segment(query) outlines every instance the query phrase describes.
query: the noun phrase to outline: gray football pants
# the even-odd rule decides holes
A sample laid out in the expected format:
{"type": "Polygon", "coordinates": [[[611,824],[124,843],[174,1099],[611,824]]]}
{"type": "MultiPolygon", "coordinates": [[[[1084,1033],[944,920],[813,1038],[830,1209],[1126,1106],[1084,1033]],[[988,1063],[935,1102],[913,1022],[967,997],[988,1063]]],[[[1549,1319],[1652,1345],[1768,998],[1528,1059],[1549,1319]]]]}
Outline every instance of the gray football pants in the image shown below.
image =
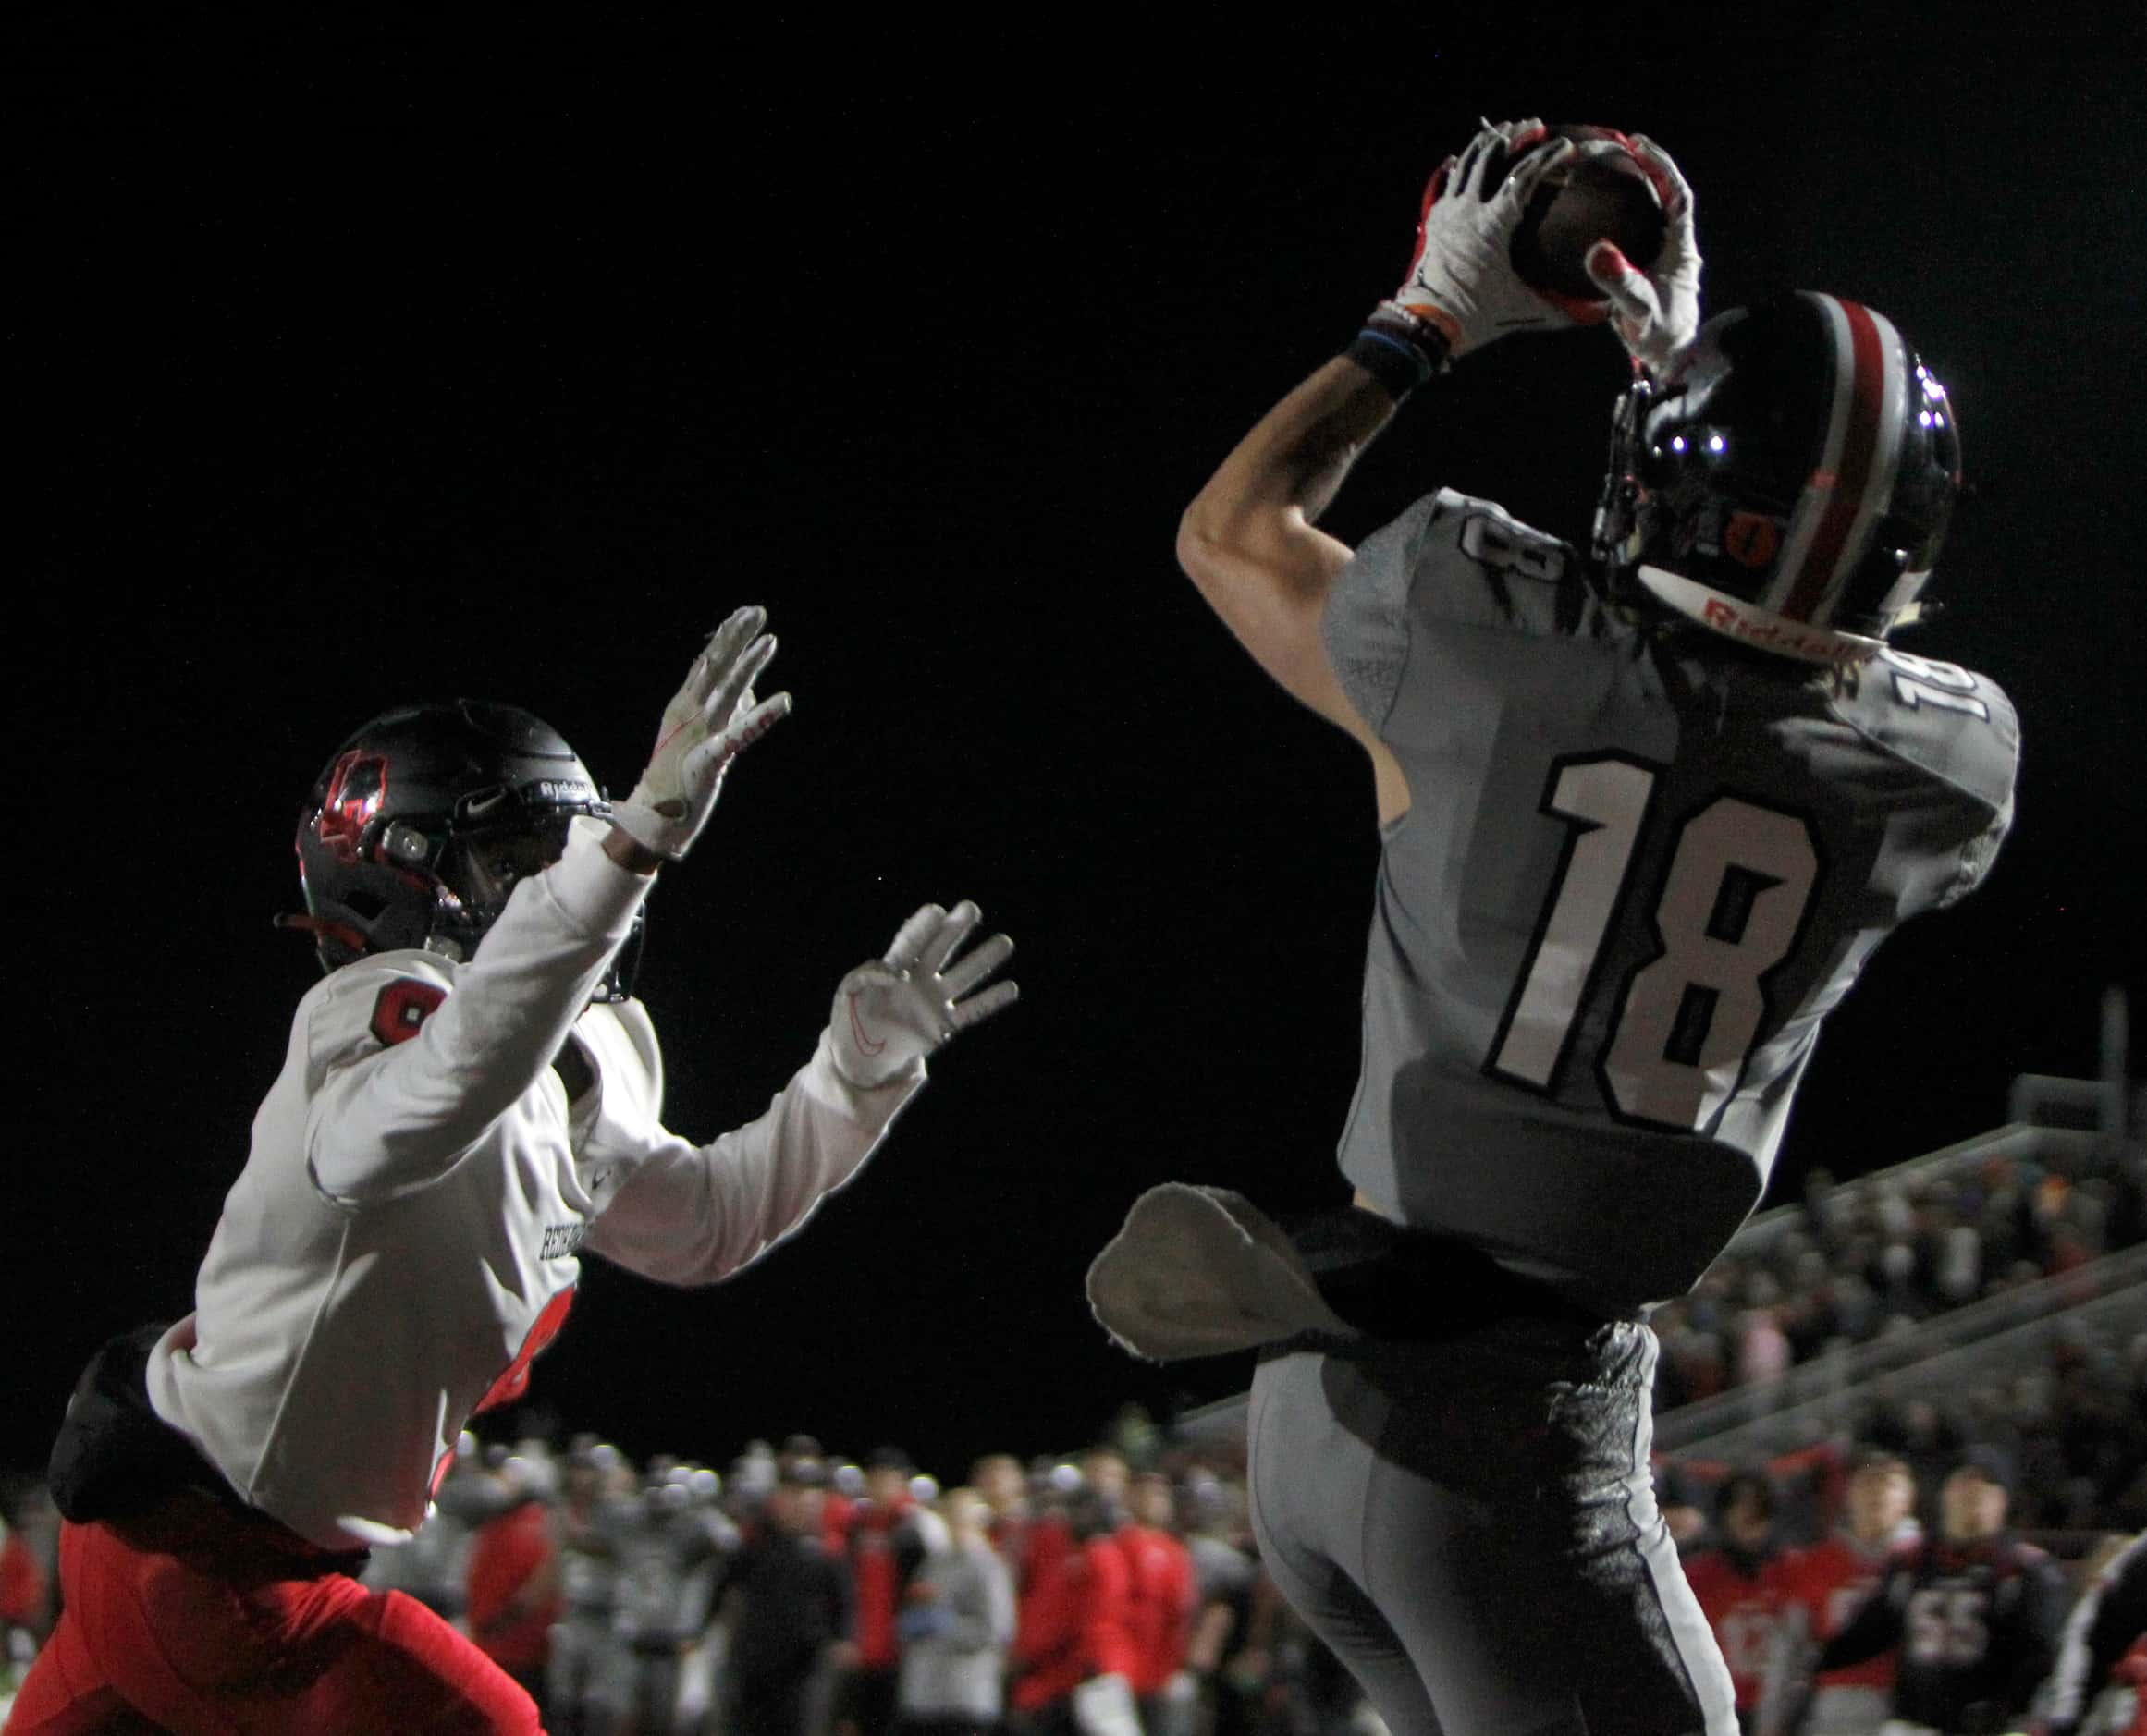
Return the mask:
{"type": "Polygon", "coordinates": [[[1737,1736],[1731,1681],[1654,1503],[1650,1471],[1654,1336],[1643,1326],[1504,1319],[1430,1342],[1365,1341],[1327,1351],[1294,1350],[1263,1361],[1253,1386],[1248,1424],[1252,1513],[1264,1564],[1290,1603],[1356,1674],[1394,1736],[1737,1736]]]}

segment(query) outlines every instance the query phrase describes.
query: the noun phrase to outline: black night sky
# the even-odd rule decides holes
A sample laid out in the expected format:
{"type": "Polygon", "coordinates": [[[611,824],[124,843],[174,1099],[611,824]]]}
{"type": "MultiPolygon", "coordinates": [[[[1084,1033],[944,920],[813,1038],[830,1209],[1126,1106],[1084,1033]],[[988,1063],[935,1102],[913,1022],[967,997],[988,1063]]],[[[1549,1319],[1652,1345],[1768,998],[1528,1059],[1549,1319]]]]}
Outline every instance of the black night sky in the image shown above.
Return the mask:
{"type": "MultiPolygon", "coordinates": [[[[1977,9],[1877,4],[1552,9],[1497,28],[1275,26],[1220,8],[1170,26],[1055,11],[855,32],[817,10],[689,33],[644,22],[441,39],[376,27],[255,35],[47,33],[12,54],[10,670],[16,1140],[6,1223],[13,1357],[0,1469],[40,1464],[75,1371],[104,1336],[178,1312],[314,963],[269,917],[298,899],[288,838],[300,796],[339,738],[392,702],[470,692],[535,709],[622,789],[699,636],[739,602],[767,604],[796,715],[740,766],[695,856],[656,890],[642,989],[667,1043],[670,1125],[702,1140],[753,1115],[809,1051],[836,982],[922,900],[972,897],[1019,942],[1020,1008],[953,1050],[872,1167],[790,1247],[722,1290],[668,1292],[591,1261],[572,1324],[537,1369],[535,1394],[563,1426],[719,1460],[750,1436],[807,1428],[853,1453],[892,1438],[945,1475],[982,1449],[1074,1447],[1123,1401],[1217,1397],[1241,1369],[1146,1370],[1112,1351],[1086,1312],[1080,1276],[1140,1188],[1169,1178],[1232,1183],[1283,1212],[1340,1197],[1330,1155],[1355,1077],[1357,988],[1376,838],[1361,754],[1266,683],[1174,568],[1176,515],[1237,436],[1398,282],[1425,174],[1488,114],[1603,122],[1655,136],[1694,182],[1713,309],[1793,285],[1838,290],[1892,313],[1953,390],[1982,499],[1962,516],[1932,591],[1949,609],[1904,646],[1990,671],[2017,699],[2026,746],[2017,835],[1983,894],[1895,937],[1827,1029],[1777,1179],[1887,1164],[1994,1126],[2016,1071],[2092,1072],[2100,988],[2139,976],[2138,872],[2122,843],[2141,819],[2142,240],[2136,181],[2147,67],[2136,5],[2021,9],[2006,33],[1920,21],[1977,9]]],[[[1601,332],[1503,344],[1412,401],[1328,520],[1354,540],[1441,482],[1585,538],[1623,354],[1601,332]]]]}

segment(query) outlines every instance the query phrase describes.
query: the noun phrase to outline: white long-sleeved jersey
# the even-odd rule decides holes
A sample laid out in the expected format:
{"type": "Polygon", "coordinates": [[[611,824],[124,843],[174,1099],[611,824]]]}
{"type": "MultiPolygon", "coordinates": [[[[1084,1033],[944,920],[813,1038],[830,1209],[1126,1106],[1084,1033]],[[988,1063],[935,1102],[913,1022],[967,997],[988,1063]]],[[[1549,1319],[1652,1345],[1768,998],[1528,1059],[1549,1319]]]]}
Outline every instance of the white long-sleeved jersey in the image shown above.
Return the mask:
{"type": "Polygon", "coordinates": [[[710,1283],[738,1270],[801,1224],[823,1196],[853,1175],[925,1074],[861,1092],[835,1071],[827,1037],[761,1118],[699,1148],[661,1126],[662,1063],[652,1024],[639,1002],[589,1005],[589,995],[630,926],[647,882],[608,861],[597,824],[578,822],[562,861],[522,884],[468,964],[413,950],[379,955],[337,970],[300,1002],[284,1068],[255,1117],[249,1161],[229,1193],[196,1282],[195,1311],[166,1332],[149,1359],[148,1388],[157,1414],[195,1444],[244,1499],[325,1548],[399,1543],[423,1522],[431,1491],[467,1418],[526,1388],[528,1361],[556,1334],[570,1304],[583,1245],[644,1276],[679,1284],[710,1283]],[[571,1105],[552,1060],[570,1039],[595,1080],[571,1105]]]}

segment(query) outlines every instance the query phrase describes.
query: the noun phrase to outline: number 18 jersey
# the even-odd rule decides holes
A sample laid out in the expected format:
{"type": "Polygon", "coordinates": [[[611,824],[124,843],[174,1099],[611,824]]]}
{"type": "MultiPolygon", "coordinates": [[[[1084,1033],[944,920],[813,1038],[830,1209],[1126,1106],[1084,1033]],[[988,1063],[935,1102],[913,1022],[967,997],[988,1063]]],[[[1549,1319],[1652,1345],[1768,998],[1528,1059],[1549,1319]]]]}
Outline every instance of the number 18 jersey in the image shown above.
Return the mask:
{"type": "Polygon", "coordinates": [[[1760,1198],[1821,1025],[1881,940],[1906,917],[1952,902],[1980,882],[2010,823],[2018,732],[2010,703],[1982,676],[1891,651],[1840,671],[1745,652],[1694,629],[1666,638],[1600,606],[1573,550],[1484,502],[1440,490],[1368,540],[1338,580],[1323,622],[1329,654],[1351,699],[1403,767],[1411,807],[1383,836],[1364,991],[1362,1073],[1339,1151],[1344,1175],[1402,1223],[1461,1237],[1589,1307],[1624,1314],[1688,1290],[1760,1198]]]}

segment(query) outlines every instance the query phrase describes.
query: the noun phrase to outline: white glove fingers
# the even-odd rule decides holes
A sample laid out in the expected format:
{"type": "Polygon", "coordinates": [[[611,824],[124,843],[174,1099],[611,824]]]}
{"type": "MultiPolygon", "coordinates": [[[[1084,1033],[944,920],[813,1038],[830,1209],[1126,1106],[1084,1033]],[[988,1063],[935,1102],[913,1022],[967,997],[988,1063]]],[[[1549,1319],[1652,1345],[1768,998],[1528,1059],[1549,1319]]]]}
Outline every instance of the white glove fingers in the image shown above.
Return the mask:
{"type": "Polygon", "coordinates": [[[1514,272],[1509,245],[1527,202],[1543,179],[1574,154],[1565,141],[1552,141],[1540,119],[1531,118],[1495,124],[1486,123],[1444,176],[1433,177],[1432,197],[1419,218],[1417,245],[1407,277],[1394,298],[1402,306],[1441,327],[1456,359],[1510,332],[1548,330],[1574,323],[1572,316],[1529,289],[1514,272]]]}
{"type": "Polygon", "coordinates": [[[920,962],[925,970],[937,974],[942,972],[948,960],[980,921],[980,910],[973,901],[962,900],[950,910],[941,930],[927,945],[921,957],[920,962]]]}
{"type": "Polygon", "coordinates": [[[765,625],[767,615],[765,605],[742,605],[732,611],[710,635],[708,651],[712,654],[719,643],[730,653],[761,631],[765,625]]]}
{"type": "Polygon", "coordinates": [[[1508,178],[1507,195],[1516,207],[1526,207],[1544,177],[1571,164],[1578,151],[1577,142],[1567,139],[1533,150],[1519,162],[1508,178]]]}
{"type": "Polygon", "coordinates": [[[1506,194],[1511,186],[1513,167],[1547,135],[1542,121],[1533,118],[1499,124],[1491,129],[1493,138],[1486,152],[1478,191],[1479,200],[1487,203],[1506,194]]]}
{"type": "Polygon", "coordinates": [[[1650,282],[1613,242],[1602,239],[1590,248],[1583,263],[1589,277],[1613,303],[1615,314],[1638,323],[1649,322],[1660,317],[1661,305],[1650,282]]]}
{"type": "Polygon", "coordinates": [[[766,621],[766,609],[755,605],[736,609],[711,633],[695,662],[687,685],[697,703],[705,704],[736,658],[740,648],[759,634],[766,621]]]}
{"type": "Polygon", "coordinates": [[[936,904],[927,904],[917,911],[902,926],[884,957],[885,965],[899,973],[915,968],[926,946],[947,920],[947,912],[936,904]]]}
{"type": "Polygon", "coordinates": [[[960,998],[997,972],[1013,953],[1014,947],[1010,937],[1002,933],[988,937],[972,951],[942,971],[939,977],[943,990],[951,998],[960,998]]]}
{"type": "Polygon", "coordinates": [[[1481,201],[1489,198],[1493,189],[1487,165],[1493,157],[1503,151],[1511,124],[1492,123],[1485,120],[1480,123],[1479,130],[1464,149],[1448,190],[1454,197],[1469,197],[1481,201]]]}
{"type": "MultiPolygon", "coordinates": [[[[734,715],[723,733],[733,753],[740,752],[765,735],[791,712],[792,696],[785,690],[743,710],[742,715],[734,715]]],[[[750,693],[740,703],[744,707],[752,697],[750,693]]]]}
{"type": "Polygon", "coordinates": [[[685,753],[680,764],[681,780],[689,790],[705,791],[721,776],[729,763],[738,752],[737,747],[723,736],[713,736],[703,740],[685,753]]]}
{"type": "Polygon", "coordinates": [[[1444,193],[1446,197],[1459,199],[1472,196],[1475,173],[1481,155],[1484,135],[1480,133],[1465,147],[1456,160],[1453,173],[1449,176],[1444,193]]]}
{"type": "Polygon", "coordinates": [[[703,719],[711,729],[719,727],[730,717],[778,649],[774,636],[760,635],[735,654],[718,672],[701,704],[703,719]]]}
{"type": "Polygon", "coordinates": [[[1644,134],[1633,134],[1629,141],[1644,170],[1649,172],[1666,213],[1673,217],[1688,216],[1692,203],[1692,189],[1670,154],[1644,134]]]}
{"type": "Polygon", "coordinates": [[[1019,996],[1018,984],[1009,981],[994,984],[971,998],[955,1003],[950,1010],[953,1029],[958,1032],[970,1029],[1015,1002],[1019,996]]]}
{"type": "Polygon", "coordinates": [[[681,773],[689,787],[704,789],[710,780],[720,776],[730,762],[775,727],[790,712],[791,702],[790,693],[783,691],[760,703],[719,733],[712,734],[687,752],[681,763],[681,773]]]}

